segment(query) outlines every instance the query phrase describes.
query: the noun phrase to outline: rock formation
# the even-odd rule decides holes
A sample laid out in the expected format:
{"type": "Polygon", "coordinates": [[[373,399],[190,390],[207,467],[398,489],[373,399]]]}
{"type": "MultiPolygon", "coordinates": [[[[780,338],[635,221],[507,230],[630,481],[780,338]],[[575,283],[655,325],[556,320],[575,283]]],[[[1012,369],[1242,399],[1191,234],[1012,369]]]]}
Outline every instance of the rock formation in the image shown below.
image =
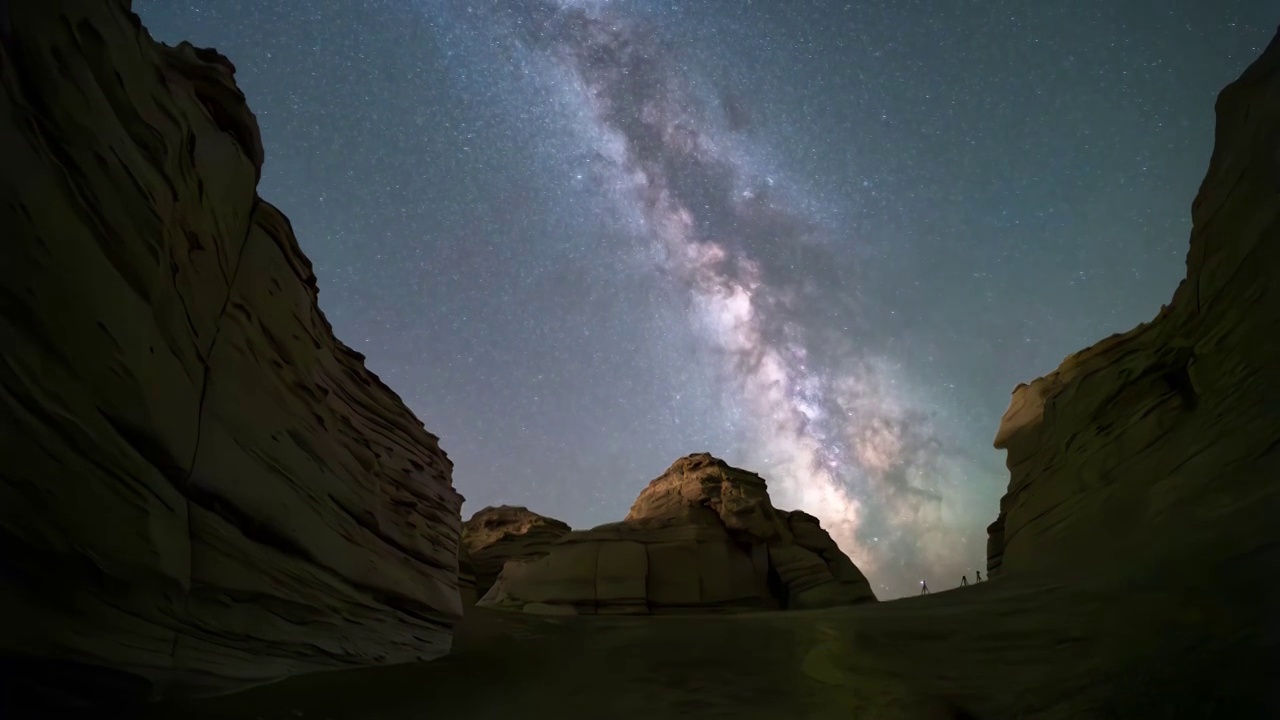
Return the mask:
{"type": "Polygon", "coordinates": [[[315,278],[283,214],[255,194],[264,153],[255,120],[233,81],[233,64],[213,50],[155,44],[124,1],[4,3],[0,40],[0,359],[0,653],[69,681],[95,666],[135,694],[220,692],[307,671],[433,658],[447,652],[461,609],[456,581],[461,497],[452,489],[450,461],[397,395],[364,368],[363,357],[336,340],[317,306],[315,278]]]}
{"type": "Polygon", "coordinates": [[[545,556],[549,551],[551,544],[569,533],[572,529],[561,521],[540,515],[524,507],[504,506],[487,507],[479,511],[463,524],[459,559],[464,605],[472,604],[490,589],[507,561],[529,561],[545,556]]]}
{"type": "Polygon", "coordinates": [[[775,510],[768,497],[765,479],[706,454],[694,454],[679,460],[641,492],[624,521],[567,534],[550,547],[550,554],[535,561],[509,561],[479,605],[549,613],[637,614],[719,610],[800,609],[845,605],[876,600],[867,581],[810,514],[775,510]]]}
{"type": "Polygon", "coordinates": [[[1218,97],[1216,141],[1207,175],[1192,206],[1193,225],[1186,277],[1154,320],[1068,357],[1056,371],[1017,388],[997,434],[995,447],[1007,449],[1011,481],[996,521],[989,527],[988,566],[991,575],[1054,567],[1087,571],[1148,546],[1185,544],[1188,572],[1196,572],[1196,545],[1204,527],[1221,543],[1224,533],[1237,533],[1241,543],[1257,528],[1273,527],[1280,496],[1280,250],[1280,41],[1274,40],[1264,55],[1218,97]]]}

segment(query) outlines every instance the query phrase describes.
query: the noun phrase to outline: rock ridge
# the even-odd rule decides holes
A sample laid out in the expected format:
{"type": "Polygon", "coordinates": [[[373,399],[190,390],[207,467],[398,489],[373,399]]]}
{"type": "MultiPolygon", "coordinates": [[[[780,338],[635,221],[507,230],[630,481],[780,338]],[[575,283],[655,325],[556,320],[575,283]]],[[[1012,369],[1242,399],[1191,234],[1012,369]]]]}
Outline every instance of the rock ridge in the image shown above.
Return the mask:
{"type": "Polygon", "coordinates": [[[768,497],[766,480],[755,473],[735,468],[708,453],[697,453],[679,459],[644,488],[623,521],[566,533],[545,547],[545,554],[534,559],[509,559],[490,589],[479,601],[480,606],[559,614],[648,614],[818,608],[875,601],[869,582],[810,514],[775,510],[768,497]]]}

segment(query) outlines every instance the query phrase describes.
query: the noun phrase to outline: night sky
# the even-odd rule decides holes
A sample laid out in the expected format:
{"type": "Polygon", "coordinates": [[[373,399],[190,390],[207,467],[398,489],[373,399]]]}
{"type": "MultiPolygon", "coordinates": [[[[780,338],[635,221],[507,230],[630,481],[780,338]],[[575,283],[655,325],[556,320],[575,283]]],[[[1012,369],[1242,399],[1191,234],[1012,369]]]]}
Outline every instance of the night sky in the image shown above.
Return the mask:
{"type": "Polygon", "coordinates": [[[643,485],[681,455],[705,450],[767,477],[775,505],[814,513],[887,598],[916,592],[921,578],[940,590],[985,567],[985,533],[1009,477],[991,442],[1013,386],[1054,369],[1064,356],[1152,317],[1184,274],[1190,205],[1211,153],[1215,95],[1259,54],[1280,20],[1280,8],[1265,0],[994,0],[821,2],[790,0],[274,0],[145,0],[133,5],[157,40],[215,47],[231,58],[263,132],[267,160],[259,192],[288,215],[319,276],[321,306],[337,331],[442,439],[469,514],[489,504],[522,504],[581,528],[622,518],[643,485]]]}

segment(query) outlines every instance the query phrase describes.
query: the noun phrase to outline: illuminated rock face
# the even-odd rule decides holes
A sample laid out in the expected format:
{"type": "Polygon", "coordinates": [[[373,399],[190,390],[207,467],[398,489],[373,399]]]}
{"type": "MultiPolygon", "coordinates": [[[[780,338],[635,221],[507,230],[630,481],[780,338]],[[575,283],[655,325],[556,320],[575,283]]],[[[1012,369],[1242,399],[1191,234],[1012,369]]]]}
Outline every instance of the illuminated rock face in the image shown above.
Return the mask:
{"type": "Polygon", "coordinates": [[[318,306],[315,279],[284,215],[255,194],[263,153],[256,123],[234,81],[232,63],[212,50],[156,44],[122,2],[43,1],[4,4],[8,24],[0,30],[0,413],[0,652],[71,667],[94,666],[122,671],[139,694],[219,692],[313,670],[434,658],[447,652],[461,610],[456,577],[461,498],[451,487],[451,463],[419,421],[333,334],[318,306]]]}
{"type": "Polygon", "coordinates": [[[833,607],[876,600],[866,579],[820,526],[816,518],[802,512],[780,511],[772,507],[764,478],[733,467],[707,454],[695,454],[680,459],[641,492],[624,521],[564,535],[549,546],[547,554],[531,561],[509,561],[479,605],[548,613],[625,614],[833,607]]]}
{"type": "Polygon", "coordinates": [[[1154,320],[1067,358],[1057,370],[1015,390],[994,444],[1007,450],[1011,480],[996,521],[989,527],[988,569],[994,575],[1038,568],[1060,568],[1086,572],[1111,565],[1116,557],[1163,547],[1184,553],[1189,572],[1213,553],[1246,552],[1251,538],[1275,536],[1259,530],[1280,510],[1280,275],[1280,45],[1275,40],[1262,56],[1218,97],[1216,142],[1208,173],[1195,200],[1187,277],[1154,320]]]}
{"type": "Polygon", "coordinates": [[[514,560],[527,561],[544,556],[549,552],[551,544],[568,534],[572,529],[561,521],[546,517],[523,507],[503,505],[481,509],[463,524],[460,557],[460,571],[464,577],[463,584],[464,604],[472,604],[489,590],[507,561],[514,560]]]}

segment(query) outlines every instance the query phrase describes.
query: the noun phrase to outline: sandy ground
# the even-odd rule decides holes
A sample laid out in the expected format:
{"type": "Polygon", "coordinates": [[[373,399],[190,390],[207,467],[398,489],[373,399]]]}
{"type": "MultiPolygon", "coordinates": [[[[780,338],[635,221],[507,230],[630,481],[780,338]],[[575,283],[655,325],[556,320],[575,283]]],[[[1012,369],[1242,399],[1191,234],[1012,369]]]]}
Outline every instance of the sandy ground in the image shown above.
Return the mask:
{"type": "MultiPolygon", "coordinates": [[[[733,615],[551,617],[474,609],[457,631],[454,654],[436,662],[302,676],[223,697],[166,701],[152,706],[54,712],[44,700],[41,709],[14,711],[12,682],[0,718],[142,718],[150,720],[417,720],[449,718],[545,720],[716,719],[854,720],[1084,718],[1112,720],[1280,718],[1280,529],[1276,502],[1261,502],[1232,511],[1231,522],[1199,527],[1177,525],[1178,533],[1112,553],[1104,567],[1019,574],[919,597],[831,610],[733,615]]],[[[63,687],[76,686],[76,679],[56,671],[63,687]]],[[[27,660],[22,675],[38,669],[27,660]]]]}
{"type": "Polygon", "coordinates": [[[435,663],[305,676],[226,697],[156,705],[147,718],[363,719],[494,718],[626,719],[631,718],[785,718],[792,720],[931,718],[1280,718],[1280,624],[1270,616],[1280,610],[1280,592],[1268,573],[1280,566],[1280,551],[1268,539],[1204,565],[1153,561],[1136,563],[1142,570],[1067,580],[1029,577],[1006,578],[928,596],[836,610],[727,616],[603,617],[555,618],[476,610],[458,632],[455,655],[435,663]]]}

